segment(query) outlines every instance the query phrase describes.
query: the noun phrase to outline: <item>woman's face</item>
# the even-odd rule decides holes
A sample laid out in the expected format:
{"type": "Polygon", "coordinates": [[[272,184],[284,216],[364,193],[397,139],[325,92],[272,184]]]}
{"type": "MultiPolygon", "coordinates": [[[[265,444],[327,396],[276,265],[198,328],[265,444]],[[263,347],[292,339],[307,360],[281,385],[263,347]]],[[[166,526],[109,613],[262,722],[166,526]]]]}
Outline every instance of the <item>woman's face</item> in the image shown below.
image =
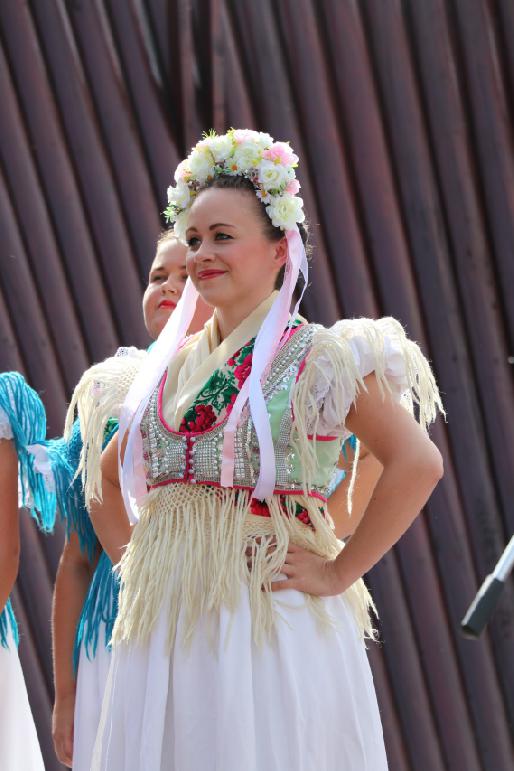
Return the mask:
{"type": "Polygon", "coordinates": [[[169,317],[175,308],[182,294],[187,279],[186,264],[186,248],[174,238],[170,238],[159,245],[150,269],[148,283],[143,298],[143,313],[146,328],[152,339],[156,339],[164,327],[169,317]]]}
{"type": "Polygon", "coordinates": [[[264,300],[273,291],[277,275],[287,256],[287,245],[285,237],[279,241],[270,241],[263,232],[263,221],[257,208],[258,203],[252,191],[210,188],[203,191],[194,202],[189,213],[186,239],[188,244],[186,265],[188,273],[203,299],[211,306],[235,310],[238,306],[249,312],[264,300]]]}
{"type": "MultiPolygon", "coordinates": [[[[151,338],[156,340],[175,308],[182,294],[187,279],[186,264],[186,247],[173,237],[171,237],[159,245],[149,273],[148,284],[144,294],[142,303],[145,326],[151,338]]],[[[200,330],[212,314],[212,309],[199,298],[197,304],[195,315],[189,329],[191,334],[200,330]]]]}

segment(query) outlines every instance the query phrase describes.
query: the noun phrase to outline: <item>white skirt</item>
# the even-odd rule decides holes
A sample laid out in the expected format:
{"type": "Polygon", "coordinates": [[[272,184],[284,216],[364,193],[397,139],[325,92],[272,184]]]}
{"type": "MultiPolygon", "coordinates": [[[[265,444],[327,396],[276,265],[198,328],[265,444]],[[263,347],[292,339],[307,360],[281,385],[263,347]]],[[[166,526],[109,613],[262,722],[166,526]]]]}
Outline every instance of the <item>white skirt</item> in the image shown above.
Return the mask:
{"type": "Polygon", "coordinates": [[[252,641],[250,608],[246,588],[242,588],[239,607],[235,613],[221,611],[214,645],[210,623],[202,618],[187,649],[181,644],[181,619],[179,615],[178,637],[170,655],[166,650],[167,622],[162,613],[147,645],[122,644],[114,648],[92,767],[94,771],[343,771],[386,771],[387,763],[378,707],[366,651],[347,603],[341,596],[325,599],[326,608],[336,621],[335,629],[321,630],[300,593],[289,589],[274,600],[281,615],[274,638],[258,649],[252,641]]]}
{"type": "MultiPolygon", "coordinates": [[[[76,689],[74,723],[73,771],[90,771],[94,744],[98,729],[103,699],[111,658],[111,653],[100,641],[94,658],[89,660],[83,644],[80,650],[76,689]]],[[[103,641],[104,637],[101,631],[99,639],[103,641]]]]}
{"type": "Polygon", "coordinates": [[[11,633],[8,632],[8,648],[0,647],[0,768],[12,771],[44,771],[44,766],[35,726],[28,699],[26,687],[17,649],[11,633]]]}

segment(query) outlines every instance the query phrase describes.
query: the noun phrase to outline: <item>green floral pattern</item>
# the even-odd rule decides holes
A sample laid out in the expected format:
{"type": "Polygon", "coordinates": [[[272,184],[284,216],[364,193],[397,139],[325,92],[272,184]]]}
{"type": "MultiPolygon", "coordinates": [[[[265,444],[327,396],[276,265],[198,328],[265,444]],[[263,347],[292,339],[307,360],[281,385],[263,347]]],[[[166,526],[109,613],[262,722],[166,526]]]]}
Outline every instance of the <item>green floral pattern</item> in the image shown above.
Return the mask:
{"type": "Polygon", "coordinates": [[[198,395],[193,404],[187,411],[180,426],[180,431],[205,431],[223,419],[231,410],[239,391],[250,373],[255,338],[253,338],[241,348],[220,368],[213,373],[198,395]]]}
{"type": "MultiPolygon", "coordinates": [[[[250,373],[255,339],[253,338],[231,356],[226,363],[212,374],[185,415],[180,426],[180,431],[202,432],[207,430],[224,419],[230,412],[240,390],[250,373]]],[[[270,513],[266,503],[252,499],[250,506],[251,513],[257,516],[269,517],[270,513]]],[[[296,507],[296,517],[306,525],[312,527],[307,511],[297,502],[296,507]]],[[[281,506],[285,516],[287,511],[285,503],[287,495],[280,495],[281,506]]],[[[294,329],[302,323],[298,321],[293,325],[294,329]]]]}

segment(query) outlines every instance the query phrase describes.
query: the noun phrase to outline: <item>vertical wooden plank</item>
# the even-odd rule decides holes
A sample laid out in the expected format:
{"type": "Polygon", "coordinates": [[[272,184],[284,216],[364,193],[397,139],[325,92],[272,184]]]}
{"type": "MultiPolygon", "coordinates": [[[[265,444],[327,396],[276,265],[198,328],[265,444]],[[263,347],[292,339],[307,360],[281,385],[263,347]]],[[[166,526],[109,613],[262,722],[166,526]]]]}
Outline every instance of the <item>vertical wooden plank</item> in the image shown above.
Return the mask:
{"type": "Polygon", "coordinates": [[[68,13],[74,32],[90,90],[94,101],[95,110],[111,165],[119,199],[138,264],[140,280],[145,280],[154,251],[156,237],[161,227],[158,202],[154,195],[152,183],[130,103],[130,99],[122,76],[105,15],[100,13],[97,5],[92,2],[78,6],[67,5],[68,13]]]}
{"type": "MultiPolygon", "coordinates": [[[[130,94],[133,113],[139,129],[141,141],[144,147],[160,210],[165,209],[166,191],[173,178],[173,172],[179,160],[179,155],[170,130],[168,108],[151,64],[146,46],[147,42],[142,34],[138,10],[132,0],[125,2],[116,2],[106,0],[105,4],[117,50],[122,66],[124,80],[130,94]]],[[[177,105],[169,105],[170,110],[177,109],[177,105]]]]}
{"type": "Polygon", "coordinates": [[[27,366],[27,375],[30,384],[44,396],[50,430],[56,430],[61,423],[65,401],[65,393],[52,341],[48,333],[45,321],[40,309],[38,294],[29,268],[23,243],[17,227],[16,218],[11,206],[3,177],[0,174],[0,242],[2,246],[0,253],[0,287],[9,309],[9,315],[27,366]]]}
{"type": "MultiPolygon", "coordinates": [[[[352,296],[352,287],[358,295],[366,290],[366,283],[356,286],[357,282],[349,275],[344,278],[339,270],[333,278],[325,257],[327,244],[319,226],[322,214],[316,202],[315,176],[310,173],[306,146],[300,131],[300,117],[296,113],[287,67],[273,13],[274,5],[266,1],[256,5],[252,3],[243,6],[232,0],[226,4],[230,11],[237,46],[249,94],[258,123],[250,128],[268,131],[275,139],[288,139],[302,161],[300,177],[307,216],[312,224],[316,257],[311,266],[312,279],[319,286],[319,294],[309,293],[305,301],[306,312],[311,320],[333,323],[339,314],[334,285],[334,277],[340,292],[350,307],[356,307],[356,300],[352,296]],[[348,284],[343,283],[347,277],[348,284]]],[[[345,255],[344,241],[340,241],[336,248],[345,255]]],[[[343,215],[343,221],[352,216],[351,212],[343,215]]]]}
{"type": "Polygon", "coordinates": [[[448,6],[460,44],[463,74],[465,78],[469,115],[473,127],[476,151],[484,190],[484,204],[490,225],[491,238],[494,249],[496,268],[500,277],[499,288],[509,326],[508,330],[511,348],[514,344],[514,304],[512,300],[512,288],[514,284],[514,145],[494,34],[494,25],[491,16],[491,4],[480,0],[468,0],[467,4],[455,3],[448,6]]]}
{"type": "Polygon", "coordinates": [[[76,176],[82,192],[82,200],[108,289],[109,302],[123,336],[123,343],[144,345],[146,338],[142,319],[131,310],[140,303],[141,286],[136,265],[112,172],[96,119],[69,23],[65,13],[63,3],[59,1],[45,8],[36,2],[33,13],[48,69],[52,79],[53,88],[67,140],[74,160],[76,176]]]}
{"type": "Polygon", "coordinates": [[[118,342],[101,273],[98,267],[80,196],[45,69],[34,28],[26,4],[0,4],[0,33],[18,96],[38,173],[42,191],[45,197],[65,266],[73,298],[77,308],[90,357],[99,360],[110,354],[117,346],[118,342]]]}
{"type": "Polygon", "coordinates": [[[0,145],[0,161],[3,166],[13,206],[17,214],[27,253],[30,271],[37,285],[38,301],[45,315],[45,319],[54,341],[55,353],[68,390],[72,389],[87,365],[87,355],[82,338],[82,334],[61,260],[62,260],[39,183],[12,84],[8,78],[8,70],[3,53],[0,49],[0,100],[5,110],[2,123],[2,141],[0,145]]]}

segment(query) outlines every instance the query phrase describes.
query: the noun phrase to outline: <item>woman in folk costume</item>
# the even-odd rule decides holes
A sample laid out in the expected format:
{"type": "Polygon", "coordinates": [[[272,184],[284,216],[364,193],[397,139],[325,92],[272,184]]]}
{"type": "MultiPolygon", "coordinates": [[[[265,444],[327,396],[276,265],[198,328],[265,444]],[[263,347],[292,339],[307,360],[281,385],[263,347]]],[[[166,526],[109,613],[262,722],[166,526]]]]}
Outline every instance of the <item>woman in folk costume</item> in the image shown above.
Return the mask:
{"type": "MultiPolygon", "coordinates": [[[[57,574],[54,596],[53,623],[55,688],[56,694],[53,719],[53,731],[56,753],[60,761],[78,771],[89,771],[110,659],[110,642],[118,604],[119,583],[108,555],[102,551],[85,507],[81,479],[76,478],[66,497],[65,515],[67,527],[67,536],[57,574]]],[[[142,303],[145,326],[151,339],[156,340],[179,301],[187,279],[185,263],[186,249],[170,229],[159,236],[142,303]]],[[[82,447],[79,420],[74,423],[71,437],[65,446],[70,465],[76,471],[82,447]]],[[[212,314],[212,309],[200,302],[189,331],[197,332],[212,314]]],[[[104,447],[117,430],[117,420],[111,418],[104,429],[103,441],[104,447]]],[[[127,355],[127,349],[120,349],[117,355],[127,355]]]]}
{"type": "Polygon", "coordinates": [[[288,145],[262,133],[233,130],[222,136],[207,136],[178,167],[168,209],[179,235],[187,240],[189,280],[179,305],[149,355],[124,361],[108,360],[88,371],[75,391],[84,439],[85,493],[99,538],[115,562],[122,555],[119,614],[114,627],[112,659],[92,767],[112,771],[189,771],[222,769],[226,771],[379,771],[387,768],[381,724],[363,638],[373,636],[369,595],[361,578],[399,538],[419,512],[442,473],[441,457],[424,430],[442,406],[428,362],[394,319],[340,321],[331,328],[305,323],[289,308],[300,271],[307,285],[307,261],[299,230],[304,217],[295,174],[297,158],[288,145]],[[343,440],[352,433],[364,442],[384,469],[362,519],[344,549],[334,533],[326,499],[343,440]],[[200,334],[184,338],[198,292],[216,311],[200,334]],[[120,431],[100,458],[102,426],[121,403],[120,431]],[[421,427],[411,415],[412,401],[417,403],[421,427]],[[126,510],[136,524],[131,535],[126,510]]]}
{"type": "MultiPolygon", "coordinates": [[[[9,595],[17,576],[19,559],[19,518],[18,504],[29,509],[41,530],[48,532],[52,530],[55,522],[56,504],[55,480],[53,470],[55,462],[60,462],[59,455],[46,448],[46,414],[40,399],[18,372],[0,372],[0,768],[12,771],[45,771],[18,654],[18,630],[9,595]]],[[[60,484],[64,485],[71,480],[71,470],[62,467],[60,484]]]]}

